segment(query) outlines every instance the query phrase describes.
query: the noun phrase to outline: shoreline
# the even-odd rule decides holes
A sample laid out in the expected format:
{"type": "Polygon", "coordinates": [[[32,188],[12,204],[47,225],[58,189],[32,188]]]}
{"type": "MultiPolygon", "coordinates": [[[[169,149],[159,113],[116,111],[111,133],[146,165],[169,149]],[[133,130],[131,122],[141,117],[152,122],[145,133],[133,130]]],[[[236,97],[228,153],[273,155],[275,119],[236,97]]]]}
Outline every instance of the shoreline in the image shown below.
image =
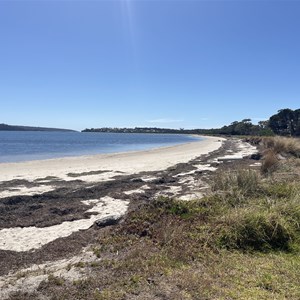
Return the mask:
{"type": "MultiPolygon", "coordinates": [[[[139,144],[140,143],[130,144],[126,144],[126,143],[119,147],[118,144],[110,148],[102,147],[102,144],[97,146],[97,148],[91,148],[90,150],[88,145],[82,149],[77,149],[70,151],[62,152],[54,153],[56,152],[30,154],[16,153],[16,155],[5,155],[1,154],[0,164],[13,163],[21,163],[35,161],[51,160],[55,159],[70,158],[90,156],[110,154],[126,153],[131,152],[137,152],[153,150],[161,148],[166,148],[185,144],[199,141],[206,138],[200,135],[192,134],[186,135],[185,133],[180,135],[187,137],[187,139],[182,141],[173,141],[157,143],[149,141],[149,143],[139,144]]],[[[151,134],[156,136],[159,135],[165,135],[169,136],[171,134],[151,134]]],[[[139,135],[139,133],[129,133],[126,135],[139,135]]],[[[140,134],[144,136],[146,134],[140,134]]],[[[178,136],[181,134],[175,134],[178,136]]]]}
{"type": "Polygon", "coordinates": [[[107,180],[121,172],[125,174],[135,173],[145,171],[158,171],[166,169],[171,166],[180,163],[185,163],[194,158],[204,154],[207,154],[220,148],[225,139],[219,137],[197,136],[203,140],[164,147],[155,148],[147,150],[101,154],[56,158],[41,160],[35,160],[22,162],[0,163],[0,181],[10,181],[16,179],[29,180],[35,180],[50,177],[55,177],[65,180],[70,180],[68,174],[73,173],[79,174],[100,171],[112,174],[105,174],[108,176],[99,176],[95,175],[89,176],[89,181],[107,180]]]}
{"type": "Polygon", "coordinates": [[[0,166],[6,164],[14,164],[34,162],[43,161],[48,161],[60,159],[72,159],[86,157],[90,157],[102,155],[113,155],[117,154],[136,153],[145,152],[160,149],[165,149],[179,146],[196,142],[196,143],[204,140],[211,136],[206,136],[191,134],[192,135],[187,135],[195,140],[182,142],[166,145],[164,144],[152,146],[148,148],[122,150],[103,152],[93,151],[90,153],[83,153],[81,152],[69,154],[61,154],[61,156],[47,156],[47,153],[44,158],[43,155],[37,155],[35,159],[33,155],[29,155],[27,159],[23,160],[24,159],[12,161],[0,161],[0,166]]]}

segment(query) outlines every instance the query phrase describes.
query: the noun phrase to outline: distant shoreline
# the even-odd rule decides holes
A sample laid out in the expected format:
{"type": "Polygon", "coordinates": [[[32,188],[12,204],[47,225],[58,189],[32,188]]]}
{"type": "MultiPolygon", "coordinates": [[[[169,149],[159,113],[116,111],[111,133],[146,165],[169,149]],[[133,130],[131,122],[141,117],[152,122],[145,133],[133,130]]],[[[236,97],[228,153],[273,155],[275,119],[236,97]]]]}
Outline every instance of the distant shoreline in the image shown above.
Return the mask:
{"type": "Polygon", "coordinates": [[[14,125],[10,125],[2,123],[1,125],[0,123],[0,131],[17,131],[28,132],[32,131],[43,132],[76,132],[75,130],[67,129],[56,128],[40,127],[30,126],[14,125]]]}

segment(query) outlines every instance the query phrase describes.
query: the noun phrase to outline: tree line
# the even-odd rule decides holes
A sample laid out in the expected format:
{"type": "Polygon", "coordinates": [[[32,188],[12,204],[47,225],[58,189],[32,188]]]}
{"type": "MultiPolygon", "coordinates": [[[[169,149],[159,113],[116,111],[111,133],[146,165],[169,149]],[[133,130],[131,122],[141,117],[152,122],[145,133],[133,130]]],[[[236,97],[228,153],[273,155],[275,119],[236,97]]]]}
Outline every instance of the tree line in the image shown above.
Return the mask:
{"type": "Polygon", "coordinates": [[[226,125],[220,128],[204,129],[174,129],[151,127],[120,128],[113,128],[107,127],[86,129],[82,132],[99,132],[122,133],[158,133],[181,134],[196,134],[219,135],[249,135],[268,136],[272,135],[295,136],[300,136],[300,109],[292,110],[287,108],[278,111],[277,114],[272,115],[268,120],[258,122],[258,124],[253,124],[251,119],[244,119],[241,121],[235,121],[228,125],[226,125]]]}

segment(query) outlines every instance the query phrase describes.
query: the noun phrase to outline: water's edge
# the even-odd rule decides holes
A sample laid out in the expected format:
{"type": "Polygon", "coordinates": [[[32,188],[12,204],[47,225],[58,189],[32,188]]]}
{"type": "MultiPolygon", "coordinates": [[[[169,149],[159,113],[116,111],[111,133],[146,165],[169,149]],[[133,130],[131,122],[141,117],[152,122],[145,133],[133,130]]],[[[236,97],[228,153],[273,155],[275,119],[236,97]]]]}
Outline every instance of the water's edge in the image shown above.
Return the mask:
{"type": "Polygon", "coordinates": [[[191,135],[163,134],[146,134],[124,133],[117,134],[115,133],[90,133],[68,132],[0,132],[0,163],[20,162],[68,157],[73,157],[90,155],[118,153],[123,152],[140,151],[172,146],[203,140],[203,137],[191,135]]]}

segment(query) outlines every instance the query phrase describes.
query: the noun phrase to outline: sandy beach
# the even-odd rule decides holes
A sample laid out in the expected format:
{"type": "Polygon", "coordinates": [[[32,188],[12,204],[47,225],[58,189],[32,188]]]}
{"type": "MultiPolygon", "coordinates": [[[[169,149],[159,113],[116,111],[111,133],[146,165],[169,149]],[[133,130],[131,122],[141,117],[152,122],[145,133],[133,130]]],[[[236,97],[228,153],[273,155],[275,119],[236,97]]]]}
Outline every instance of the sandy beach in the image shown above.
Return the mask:
{"type": "MultiPolygon", "coordinates": [[[[16,163],[0,164],[1,171],[0,178],[2,184],[12,182],[12,185],[8,185],[0,191],[0,198],[34,196],[42,195],[58,189],[55,183],[60,182],[63,187],[70,185],[73,192],[85,183],[89,184],[110,181],[116,176],[126,176],[143,172],[157,172],[180,163],[186,163],[202,155],[207,154],[220,148],[224,139],[207,136],[204,140],[170,147],[159,148],[146,151],[75,157],[16,163]],[[72,185],[75,179],[77,183],[72,185]]],[[[67,220],[62,219],[51,226],[40,225],[34,223],[21,225],[0,230],[0,249],[21,252],[39,248],[55,239],[68,236],[79,230],[86,230],[97,220],[110,216],[119,216],[125,214],[128,206],[130,195],[142,194],[150,187],[146,184],[136,189],[124,190],[121,199],[107,195],[93,199],[82,198],[77,204],[79,208],[83,204],[89,205],[83,212],[82,218],[67,220]],[[87,213],[94,213],[86,218],[87,213]]],[[[142,180],[146,183],[156,178],[144,176],[142,180]]],[[[170,187],[173,192],[180,191],[181,187],[170,187]]],[[[205,165],[198,167],[208,171],[211,167],[205,165]]],[[[186,176],[191,172],[179,174],[175,176],[186,176]]],[[[157,196],[163,194],[158,191],[157,196]]],[[[24,218],[20,213],[19,218],[24,218]]],[[[7,223],[2,225],[6,227],[7,223]]],[[[53,210],[57,209],[58,205],[53,210]]]]}
{"type": "Polygon", "coordinates": [[[205,137],[202,141],[167,147],[159,148],[146,151],[129,152],[110,154],[103,154],[88,156],[83,156],[53,159],[13,163],[0,163],[0,181],[8,181],[16,179],[24,179],[29,181],[46,178],[50,176],[59,178],[65,180],[72,180],[72,176],[67,175],[71,173],[76,174],[93,172],[94,171],[106,171],[96,175],[91,174],[76,177],[85,181],[93,181],[106,180],[121,172],[128,174],[144,171],[155,171],[162,170],[179,163],[185,163],[198,156],[217,150],[222,144],[222,138],[214,137],[205,137]]]}

